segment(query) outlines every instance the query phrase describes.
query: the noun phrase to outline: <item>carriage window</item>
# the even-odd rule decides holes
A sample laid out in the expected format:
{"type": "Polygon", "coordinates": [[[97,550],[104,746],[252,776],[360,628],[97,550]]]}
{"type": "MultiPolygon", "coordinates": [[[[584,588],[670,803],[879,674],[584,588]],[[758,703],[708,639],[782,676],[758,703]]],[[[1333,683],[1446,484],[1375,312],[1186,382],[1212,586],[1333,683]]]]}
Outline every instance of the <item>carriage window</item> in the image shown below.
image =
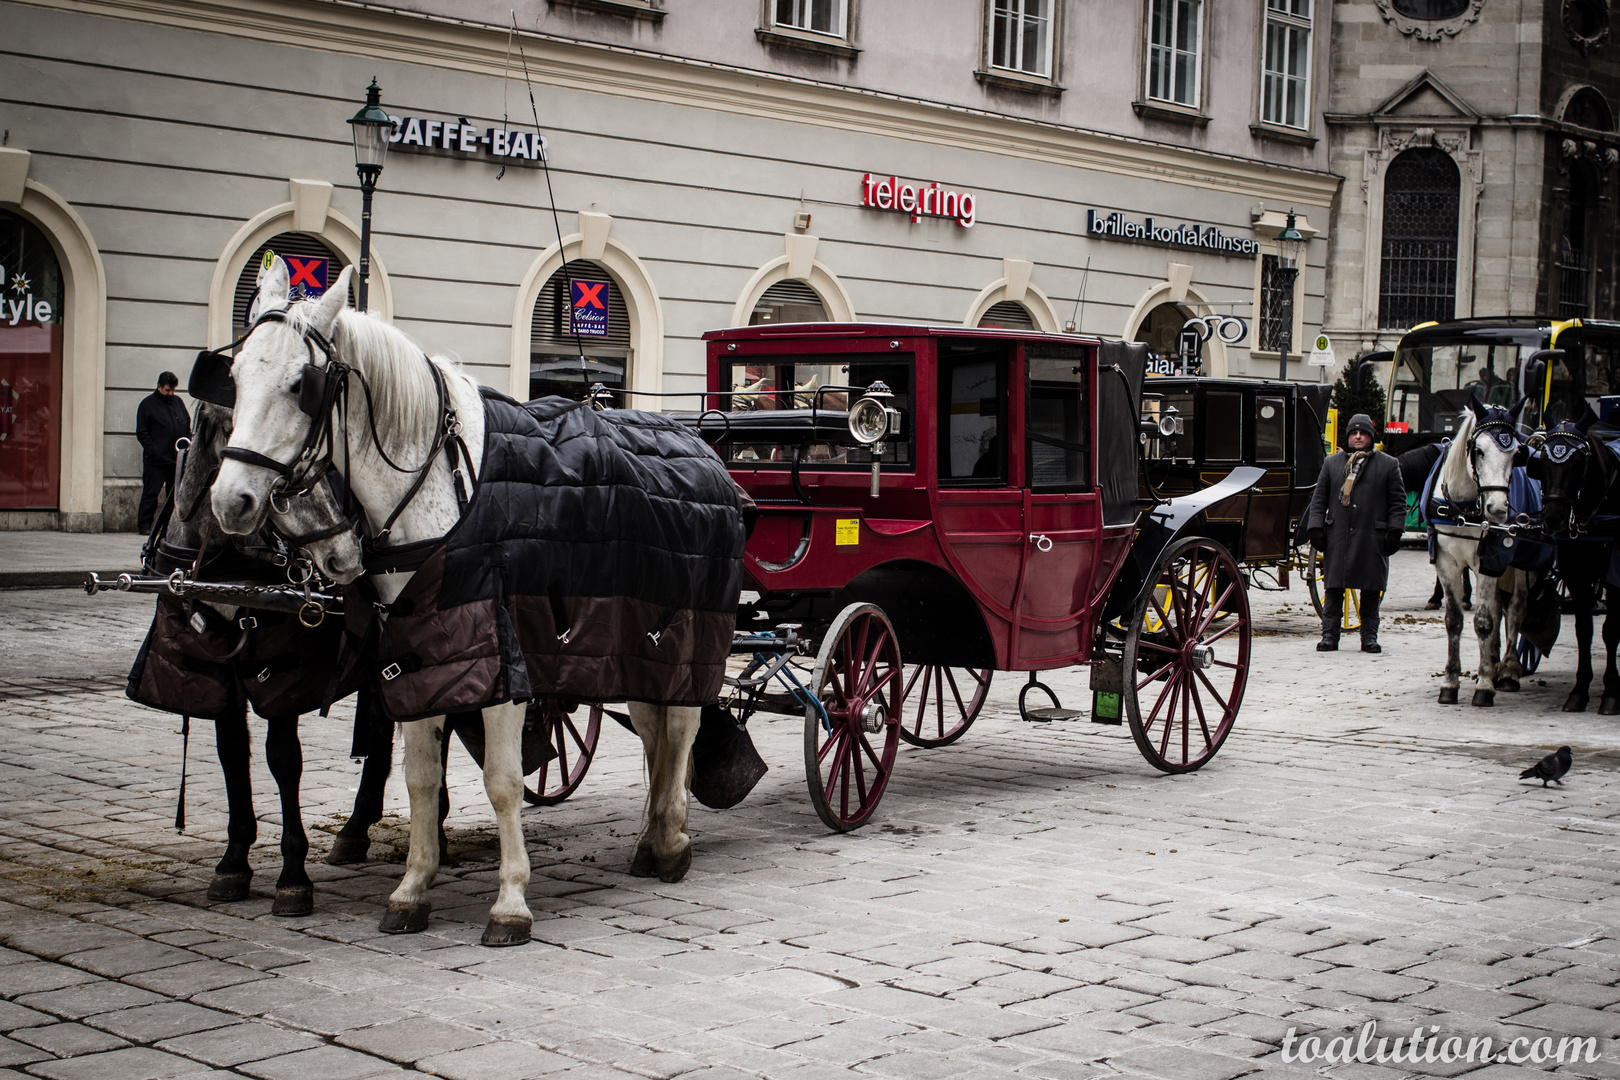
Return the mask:
{"type": "Polygon", "coordinates": [[[948,356],[943,348],[939,364],[939,476],[942,481],[960,481],[966,486],[998,486],[1006,481],[1006,451],[1001,437],[1004,400],[999,378],[1004,364],[1004,352],[1000,348],[990,352],[976,349],[963,356],[948,356]]]}
{"type": "Polygon", "coordinates": [[[1256,404],[1256,462],[1283,462],[1287,460],[1287,420],[1286,399],[1282,397],[1258,396],[1256,404]]]}
{"type": "Polygon", "coordinates": [[[1237,461],[1243,459],[1244,431],[1243,395],[1239,392],[1209,392],[1205,393],[1205,437],[1204,458],[1213,461],[1237,461]]]}
{"type": "MultiPolygon", "coordinates": [[[[893,391],[892,406],[902,414],[902,436],[885,442],[882,463],[906,466],[913,461],[914,422],[912,384],[913,363],[910,357],[851,355],[853,354],[737,357],[721,375],[732,391],[728,410],[738,412],[792,410],[845,412],[860,394],[833,387],[864,387],[879,379],[893,391]]],[[[822,443],[805,446],[799,458],[803,467],[866,469],[872,458],[867,448],[822,443]]],[[[794,448],[788,443],[730,444],[726,460],[762,467],[791,466],[794,448]]]]}
{"type": "Polygon", "coordinates": [[[1043,356],[1032,351],[1028,357],[1027,458],[1031,488],[1073,488],[1088,485],[1090,478],[1088,454],[1090,409],[1086,400],[1087,352],[1078,349],[1042,350],[1043,356]]]}

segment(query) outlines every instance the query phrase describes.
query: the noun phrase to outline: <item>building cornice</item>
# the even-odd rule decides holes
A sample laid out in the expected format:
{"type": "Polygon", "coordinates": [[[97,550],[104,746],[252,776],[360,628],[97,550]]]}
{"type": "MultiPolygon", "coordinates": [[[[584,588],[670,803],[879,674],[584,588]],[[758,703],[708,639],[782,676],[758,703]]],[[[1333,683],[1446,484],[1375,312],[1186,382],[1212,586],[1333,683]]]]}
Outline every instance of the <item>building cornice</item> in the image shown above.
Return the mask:
{"type": "MultiPolygon", "coordinates": [[[[1217,153],[763,71],[520,30],[532,79],[543,85],[774,120],[789,117],[796,123],[1063,165],[1135,178],[1192,184],[1242,197],[1291,200],[1325,207],[1342,179],[1330,172],[1217,153]]],[[[508,27],[378,7],[349,0],[17,0],[28,5],[287,46],[499,77],[507,74],[508,27]]]]}

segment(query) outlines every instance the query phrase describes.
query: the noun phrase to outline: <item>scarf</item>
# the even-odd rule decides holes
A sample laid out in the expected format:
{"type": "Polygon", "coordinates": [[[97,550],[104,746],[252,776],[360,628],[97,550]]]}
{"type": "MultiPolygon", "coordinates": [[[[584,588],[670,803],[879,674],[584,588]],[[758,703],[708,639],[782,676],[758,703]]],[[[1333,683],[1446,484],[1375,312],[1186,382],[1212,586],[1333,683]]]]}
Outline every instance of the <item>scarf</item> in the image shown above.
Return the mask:
{"type": "Polygon", "coordinates": [[[1346,507],[1350,505],[1352,489],[1363,467],[1373,454],[1372,450],[1351,453],[1346,463],[1345,478],[1341,491],[1341,505],[1346,507]]]}

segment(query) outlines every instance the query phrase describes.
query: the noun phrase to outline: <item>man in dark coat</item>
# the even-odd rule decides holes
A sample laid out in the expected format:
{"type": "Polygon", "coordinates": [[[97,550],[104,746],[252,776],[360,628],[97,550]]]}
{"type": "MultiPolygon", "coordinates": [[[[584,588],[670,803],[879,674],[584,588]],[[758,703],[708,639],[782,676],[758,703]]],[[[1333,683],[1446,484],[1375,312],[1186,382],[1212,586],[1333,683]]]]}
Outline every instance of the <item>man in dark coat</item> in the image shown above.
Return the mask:
{"type": "Polygon", "coordinates": [[[1337,651],[1346,587],[1361,590],[1361,651],[1378,654],[1379,604],[1388,579],[1388,559],[1398,548],[1406,514],[1405,489],[1397,459],[1371,447],[1376,433],[1370,417],[1357,413],[1347,425],[1347,449],[1330,456],[1323,465],[1306,517],[1306,532],[1313,545],[1325,553],[1324,580],[1326,588],[1322,614],[1323,634],[1317,651],[1337,651]]]}
{"type": "Polygon", "coordinates": [[[171,372],[165,371],[160,374],[155,392],[141,401],[137,409],[136,436],[142,448],[143,466],[143,488],[138,510],[138,530],[143,533],[151,532],[159,505],[159,496],[165,486],[172,485],[176,459],[176,441],[190,433],[189,415],[182,401],[175,396],[178,378],[171,372]]]}

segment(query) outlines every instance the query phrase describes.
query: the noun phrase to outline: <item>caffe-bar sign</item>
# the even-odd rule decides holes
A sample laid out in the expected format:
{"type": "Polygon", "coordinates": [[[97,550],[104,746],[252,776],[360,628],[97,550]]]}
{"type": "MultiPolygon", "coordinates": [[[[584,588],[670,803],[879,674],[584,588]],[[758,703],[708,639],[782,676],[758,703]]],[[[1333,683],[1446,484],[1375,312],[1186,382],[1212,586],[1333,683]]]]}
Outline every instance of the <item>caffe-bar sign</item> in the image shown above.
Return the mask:
{"type": "Polygon", "coordinates": [[[937,217],[955,220],[961,227],[972,228],[976,215],[976,196],[969,192],[959,192],[941,187],[937,182],[927,184],[903,182],[897,177],[882,177],[867,173],[861,179],[862,207],[909,214],[914,225],[924,217],[937,217]]]}
{"type": "Polygon", "coordinates": [[[459,157],[479,157],[504,163],[537,165],[547,159],[548,140],[543,134],[492,127],[481,128],[462,119],[452,120],[389,115],[394,124],[394,133],[390,141],[393,149],[459,157]]]}
{"type": "Polygon", "coordinates": [[[1096,210],[1088,210],[1086,232],[1090,236],[1108,239],[1133,240],[1170,246],[1202,249],[1225,255],[1257,255],[1260,250],[1259,243],[1253,239],[1225,233],[1215,226],[1193,223],[1167,224],[1148,217],[1140,221],[1131,221],[1118,211],[1106,215],[1096,210]]]}

